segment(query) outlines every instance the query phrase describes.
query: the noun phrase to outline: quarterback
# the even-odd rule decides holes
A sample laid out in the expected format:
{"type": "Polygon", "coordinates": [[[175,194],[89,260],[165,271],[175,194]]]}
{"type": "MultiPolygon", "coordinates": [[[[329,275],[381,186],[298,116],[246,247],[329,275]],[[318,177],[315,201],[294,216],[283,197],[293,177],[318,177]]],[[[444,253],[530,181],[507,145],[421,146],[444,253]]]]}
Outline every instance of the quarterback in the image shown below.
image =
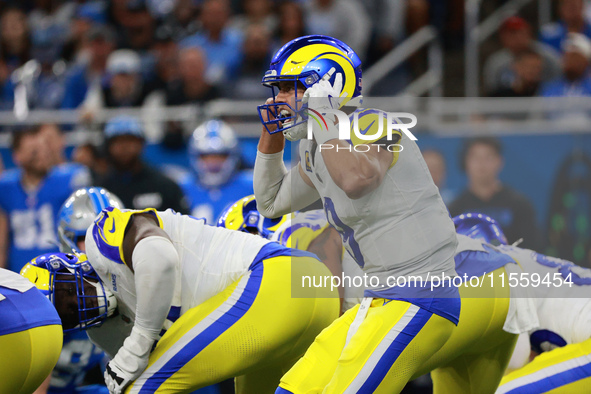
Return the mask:
{"type": "Polygon", "coordinates": [[[388,278],[413,275],[428,283],[429,274],[456,276],[453,258],[457,243],[454,227],[415,142],[395,129],[389,137],[379,110],[357,108],[361,100],[361,62],[353,50],[343,42],[327,36],[304,36],[289,42],[276,53],[262,82],[273,89],[273,97],[258,108],[263,125],[254,172],[254,189],[259,211],[268,217],[277,217],[303,208],[321,198],[328,221],[341,235],[344,246],[357,263],[376,285],[366,289],[364,302],[346,313],[323,332],[306,354],[283,378],[278,393],[298,393],[319,390],[328,393],[357,392],[399,392],[423,363],[436,353],[451,335],[457,324],[461,305],[458,288],[443,285],[434,291],[422,286],[392,287],[387,285],[388,278]],[[356,134],[349,140],[339,140],[338,124],[329,119],[313,125],[313,139],[307,139],[306,107],[316,114],[340,109],[357,118],[359,127],[370,140],[360,140],[356,134]],[[288,172],[282,161],[285,138],[299,141],[299,163],[288,172]],[[362,143],[372,144],[367,152],[345,149],[362,143]],[[393,144],[403,146],[402,153],[380,148],[393,144]],[[328,142],[343,149],[319,150],[319,146],[328,142]]]}
{"type": "Polygon", "coordinates": [[[313,255],[290,249],[256,236],[204,225],[204,221],[169,210],[164,212],[149,209],[138,211],[110,207],[103,210],[86,233],[85,244],[88,257],[68,255],[50,256],[30,262],[31,270],[50,271],[55,305],[66,329],[87,329],[90,339],[112,356],[105,373],[105,380],[111,393],[179,393],[188,392],[235,376],[238,393],[260,393],[273,391],[282,375],[303,353],[318,333],[338,316],[338,300],[320,289],[306,298],[291,298],[291,278],[299,271],[325,275],[329,272],[313,255]]]}

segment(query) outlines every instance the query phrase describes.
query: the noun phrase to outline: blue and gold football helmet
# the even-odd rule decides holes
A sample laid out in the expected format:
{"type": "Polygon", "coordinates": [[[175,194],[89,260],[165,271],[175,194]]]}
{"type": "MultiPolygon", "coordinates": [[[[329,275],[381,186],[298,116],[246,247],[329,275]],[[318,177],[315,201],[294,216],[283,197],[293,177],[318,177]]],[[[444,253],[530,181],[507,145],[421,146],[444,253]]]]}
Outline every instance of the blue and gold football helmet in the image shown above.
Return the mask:
{"type": "Polygon", "coordinates": [[[290,214],[274,219],[265,218],[257,209],[254,195],[250,195],[239,200],[225,209],[221,215],[217,222],[217,226],[226,228],[232,230],[241,231],[256,234],[268,239],[270,239],[274,232],[284,223],[290,219],[290,214]]]}
{"type": "Polygon", "coordinates": [[[457,233],[468,236],[475,239],[481,239],[488,243],[495,245],[507,245],[508,242],[501,228],[494,219],[484,214],[478,213],[465,213],[455,217],[452,219],[456,228],[457,233]]]}
{"type": "Polygon", "coordinates": [[[359,106],[361,97],[361,82],[362,76],[361,61],[356,53],[348,45],[337,39],[322,35],[310,35],[297,38],[287,43],[274,55],[269,68],[262,80],[262,85],[272,88],[273,103],[258,106],[259,116],[264,126],[269,133],[281,132],[308,120],[301,102],[303,97],[297,97],[297,86],[300,82],[306,90],[318,82],[334,68],[335,70],[329,80],[332,85],[338,73],[342,74],[343,86],[340,96],[342,100],[340,103],[341,107],[348,105],[359,106]],[[276,93],[275,89],[279,83],[292,81],[296,92],[295,103],[296,109],[286,103],[275,102],[276,93]],[[288,106],[293,113],[291,116],[282,115],[279,110],[279,106],[288,106]],[[265,121],[262,113],[267,110],[267,121],[265,121]],[[289,122],[288,126],[283,126],[283,122],[289,122]],[[277,126],[274,131],[270,126],[277,126]]]}
{"type": "Polygon", "coordinates": [[[106,318],[115,312],[117,305],[116,299],[112,293],[105,289],[98,275],[88,261],[85,254],[46,253],[35,258],[26,264],[19,273],[30,280],[42,293],[46,295],[55,307],[62,320],[62,325],[65,333],[89,328],[102,324],[106,318]],[[58,300],[56,304],[56,288],[59,292],[63,291],[76,296],[78,306],[77,317],[73,323],[64,315],[64,311],[71,312],[68,305],[61,305],[58,300]],[[93,288],[97,291],[88,291],[93,288]]]}

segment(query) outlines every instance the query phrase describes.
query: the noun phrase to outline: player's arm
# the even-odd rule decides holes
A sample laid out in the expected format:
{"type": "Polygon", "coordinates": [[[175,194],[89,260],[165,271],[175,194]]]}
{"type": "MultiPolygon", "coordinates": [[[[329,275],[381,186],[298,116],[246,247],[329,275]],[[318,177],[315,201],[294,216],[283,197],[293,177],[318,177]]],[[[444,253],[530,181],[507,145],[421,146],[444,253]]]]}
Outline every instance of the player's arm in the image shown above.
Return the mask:
{"type": "Polygon", "coordinates": [[[256,158],[253,177],[253,184],[254,192],[257,202],[257,208],[265,217],[274,218],[302,209],[317,201],[320,197],[309,178],[304,174],[299,165],[294,166],[289,172],[283,162],[284,137],[282,133],[269,134],[263,127],[256,158]]]}
{"type": "Polygon", "coordinates": [[[0,208],[0,268],[7,268],[8,243],[9,227],[8,218],[4,211],[0,208]]]}
{"type": "MultiPolygon", "coordinates": [[[[328,268],[333,276],[341,277],[342,273],[342,263],[343,247],[341,237],[334,227],[329,226],[317,237],[309,244],[307,251],[316,254],[319,258],[328,268]]],[[[338,289],[342,308],[342,302],[344,295],[344,289],[341,282],[341,285],[338,289]]]]}
{"type": "Polygon", "coordinates": [[[358,199],[375,190],[381,183],[393,160],[393,153],[382,146],[376,145],[368,145],[369,149],[367,152],[357,152],[351,148],[349,142],[336,139],[332,139],[327,141],[320,146],[320,150],[325,164],[332,179],[340,189],[342,189],[350,199],[358,199]],[[325,147],[329,149],[322,149],[325,147]]]}
{"type": "Polygon", "coordinates": [[[135,322],[130,334],[114,358],[107,366],[105,377],[106,384],[112,392],[117,392],[139,377],[146,367],[151,349],[158,337],[171,306],[174,292],[176,266],[179,262],[179,257],[169,237],[158,225],[157,220],[152,214],[133,214],[127,228],[123,242],[123,253],[125,261],[134,274],[137,301],[135,313],[135,322]]]}

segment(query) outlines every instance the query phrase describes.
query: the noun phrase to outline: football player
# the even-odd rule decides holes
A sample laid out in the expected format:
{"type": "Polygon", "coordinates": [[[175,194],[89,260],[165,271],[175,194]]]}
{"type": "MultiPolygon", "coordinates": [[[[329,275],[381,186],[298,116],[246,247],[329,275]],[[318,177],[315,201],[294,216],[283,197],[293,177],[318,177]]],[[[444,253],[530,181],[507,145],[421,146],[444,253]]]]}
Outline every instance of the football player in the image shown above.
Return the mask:
{"type": "Polygon", "coordinates": [[[318,333],[338,316],[338,301],[329,290],[312,288],[297,298],[292,296],[292,283],[299,283],[302,275],[325,276],[330,274],[327,268],[310,254],[281,246],[260,237],[205,225],[204,220],[178,214],[171,210],[162,212],[151,209],[136,211],[109,207],[102,211],[87,232],[85,242],[89,262],[70,261],[67,254],[55,259],[38,259],[31,263],[39,269],[50,271],[55,305],[66,329],[87,328],[90,338],[113,357],[107,366],[104,380],[112,393],[188,392],[235,376],[238,393],[259,393],[272,391],[282,375],[303,353],[318,333]],[[116,313],[109,318],[113,298],[117,301],[116,313]],[[69,283],[60,277],[65,271],[73,276],[69,283]],[[93,285],[76,285],[85,279],[93,285]],[[90,327],[105,319],[100,327],[90,327]]]}
{"type": "Polygon", "coordinates": [[[42,292],[32,283],[16,273],[0,268],[0,393],[21,394],[29,394],[35,391],[50,373],[58,360],[62,346],[62,329],[60,319],[55,309],[42,292]]]}
{"type": "Polygon", "coordinates": [[[213,223],[215,219],[219,217],[223,209],[235,200],[236,196],[253,194],[252,172],[239,169],[241,163],[238,142],[234,131],[229,125],[220,120],[209,120],[195,129],[189,143],[189,152],[190,160],[193,171],[182,175],[178,181],[189,201],[192,216],[206,219],[207,223],[213,223]]]}
{"type": "MultiPolygon", "coordinates": [[[[250,195],[239,200],[224,210],[217,223],[217,227],[223,227],[233,230],[252,233],[282,244],[284,246],[314,253],[329,269],[332,275],[340,277],[343,271],[342,262],[345,255],[340,236],[336,230],[329,225],[322,210],[315,210],[287,215],[275,219],[265,218],[257,209],[254,195],[250,195]]],[[[359,302],[348,294],[350,303],[345,302],[347,310],[359,302]]],[[[339,298],[345,297],[342,286],[337,286],[339,290],[339,298]]],[[[357,268],[353,274],[357,274],[361,271],[357,268]]]]}
{"type": "MultiPolygon", "coordinates": [[[[496,393],[538,393],[543,392],[564,393],[580,393],[588,391],[591,383],[591,270],[576,265],[571,262],[540,254],[534,251],[507,244],[506,238],[494,220],[480,214],[463,214],[453,219],[458,224],[458,232],[498,245],[499,250],[513,258],[529,276],[529,280],[540,279],[538,286],[532,286],[534,306],[540,324],[529,331],[529,343],[534,354],[539,354],[532,362],[506,375],[496,393]],[[545,277],[553,284],[543,283],[545,277]]],[[[513,354],[514,358],[524,364],[530,359],[529,347],[525,347],[523,355],[513,354]]]]}
{"type": "Polygon", "coordinates": [[[263,78],[263,84],[273,89],[273,97],[258,108],[263,125],[254,172],[254,189],[259,211],[268,217],[277,217],[303,208],[321,198],[329,223],[340,232],[345,247],[369,278],[370,283],[361,306],[352,308],[322,333],[307,353],[282,380],[279,392],[290,393],[308,392],[313,384],[325,392],[400,392],[421,365],[436,353],[451,335],[458,321],[461,304],[457,287],[444,285],[430,290],[429,274],[455,276],[454,255],[457,244],[454,227],[415,142],[396,129],[389,136],[380,111],[371,109],[355,109],[361,102],[361,61],[349,46],[334,38],[316,35],[297,38],[283,46],[273,57],[269,70],[263,78]],[[365,132],[366,141],[352,134],[350,140],[339,140],[338,122],[322,113],[337,110],[347,111],[365,132]],[[284,138],[299,140],[300,163],[288,172],[283,163],[284,138]],[[415,278],[410,286],[392,286],[391,278],[410,276],[415,278]],[[310,121],[314,139],[306,139],[307,131],[306,114],[315,113],[319,123],[310,121]],[[311,109],[306,113],[304,103],[311,109]]]}
{"type": "MultiPolygon", "coordinates": [[[[84,332],[76,331],[64,334],[62,352],[59,359],[46,384],[46,391],[37,390],[37,393],[46,392],[50,394],[67,393],[103,394],[109,392],[105,385],[83,385],[84,379],[88,371],[100,366],[104,359],[104,352],[90,341],[84,332]]],[[[123,209],[123,203],[114,195],[102,188],[96,187],[88,187],[77,190],[69,196],[60,209],[58,216],[58,226],[59,248],[61,253],[71,253],[75,251],[85,252],[84,238],[88,227],[92,225],[97,215],[105,208],[111,206],[123,209]]]]}

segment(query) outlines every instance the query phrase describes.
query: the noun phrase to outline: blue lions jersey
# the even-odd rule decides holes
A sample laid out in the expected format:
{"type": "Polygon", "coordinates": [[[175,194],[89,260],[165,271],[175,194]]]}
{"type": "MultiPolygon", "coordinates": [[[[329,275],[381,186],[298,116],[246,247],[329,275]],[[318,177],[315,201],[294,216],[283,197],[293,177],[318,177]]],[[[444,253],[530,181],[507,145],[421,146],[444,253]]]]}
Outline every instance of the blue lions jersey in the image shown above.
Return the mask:
{"type": "Polygon", "coordinates": [[[108,393],[106,386],[100,385],[85,386],[80,387],[87,372],[93,368],[106,363],[105,354],[89,340],[85,332],[81,331],[77,331],[64,336],[64,342],[61,354],[56,366],[52,372],[48,394],[69,393],[75,393],[82,392],[90,394],[108,393]]]}
{"type": "Polygon", "coordinates": [[[207,224],[214,224],[217,219],[228,205],[235,202],[239,198],[253,194],[253,176],[251,171],[241,171],[234,175],[229,181],[218,188],[208,189],[200,185],[192,173],[187,173],[183,176],[179,178],[179,184],[183,191],[189,202],[192,216],[199,218],[205,218],[207,224]]]}
{"type": "Polygon", "coordinates": [[[8,268],[17,273],[31,259],[41,254],[51,252],[58,252],[58,244],[56,231],[58,212],[62,204],[72,192],[81,187],[88,186],[91,177],[85,166],[69,163],[56,166],[49,173],[36,190],[26,192],[21,183],[22,169],[12,169],[7,171],[0,176],[0,210],[7,215],[9,226],[8,268]]]}

